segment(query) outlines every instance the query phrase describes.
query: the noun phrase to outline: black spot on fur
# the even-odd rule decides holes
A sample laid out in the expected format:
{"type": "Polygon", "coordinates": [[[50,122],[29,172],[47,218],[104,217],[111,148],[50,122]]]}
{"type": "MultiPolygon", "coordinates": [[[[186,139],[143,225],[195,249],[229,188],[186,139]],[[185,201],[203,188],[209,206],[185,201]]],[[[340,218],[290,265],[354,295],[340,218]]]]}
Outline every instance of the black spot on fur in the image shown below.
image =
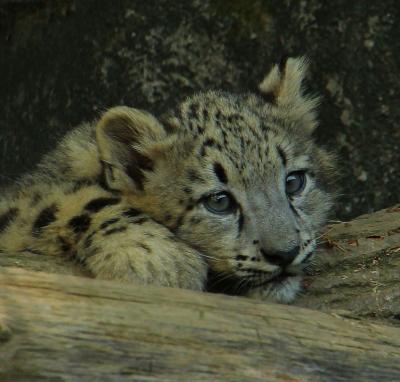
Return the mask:
{"type": "Polygon", "coordinates": [[[194,204],[189,204],[186,206],[186,210],[187,212],[192,210],[194,208],[194,204]]]}
{"type": "Polygon", "coordinates": [[[84,254],[85,258],[88,258],[96,255],[102,252],[100,248],[96,246],[91,246],[90,251],[88,251],[84,254]]]}
{"type": "Polygon", "coordinates": [[[30,206],[33,207],[37,205],[42,199],[42,195],[39,193],[34,193],[31,200],[30,206]]]}
{"type": "Polygon", "coordinates": [[[217,177],[220,181],[221,182],[225,184],[228,183],[228,179],[225,171],[223,167],[220,163],[216,162],[213,167],[215,173],[217,177]]]}
{"type": "Polygon", "coordinates": [[[204,182],[204,178],[203,180],[201,177],[195,170],[191,169],[189,171],[188,169],[187,175],[188,179],[193,182],[204,182]]]}
{"type": "Polygon", "coordinates": [[[73,185],[69,192],[70,193],[74,193],[85,187],[86,187],[90,186],[94,184],[93,181],[86,179],[83,179],[76,181],[73,185]]]}
{"type": "Polygon", "coordinates": [[[33,249],[28,247],[29,248],[25,248],[21,251],[26,252],[36,255],[43,256],[44,256],[44,253],[37,249],[33,249]]]}
{"type": "Polygon", "coordinates": [[[289,205],[289,206],[293,213],[298,217],[300,217],[298,212],[297,211],[290,202],[289,205]]]}
{"type": "Polygon", "coordinates": [[[85,266],[86,266],[86,259],[87,258],[91,256],[92,256],[92,254],[88,255],[87,253],[85,256],[86,258],[77,256],[79,255],[75,252],[74,252],[70,254],[70,260],[72,260],[75,264],[79,264],[85,266]]]}
{"type": "Polygon", "coordinates": [[[90,212],[97,212],[104,208],[108,206],[114,205],[120,202],[120,198],[112,197],[99,197],[101,198],[94,199],[89,202],[85,205],[84,209],[90,212]]]}
{"type": "Polygon", "coordinates": [[[284,166],[286,167],[287,163],[287,158],[285,153],[281,147],[279,146],[277,146],[277,150],[280,157],[284,166]]]}
{"type": "Polygon", "coordinates": [[[192,103],[189,105],[188,112],[188,118],[191,119],[197,119],[198,105],[196,103],[192,103]]]}
{"type": "Polygon", "coordinates": [[[235,123],[236,123],[242,120],[243,119],[241,115],[236,113],[234,114],[232,114],[228,116],[227,121],[232,124],[235,123]]]}
{"type": "Polygon", "coordinates": [[[87,249],[92,246],[93,242],[92,237],[93,237],[93,233],[89,235],[85,238],[85,239],[83,244],[86,249],[87,249]]]}
{"type": "Polygon", "coordinates": [[[122,213],[124,216],[131,217],[135,217],[141,214],[143,212],[139,210],[134,208],[129,208],[131,209],[126,210],[122,213]]]}
{"type": "Polygon", "coordinates": [[[70,243],[67,242],[66,239],[61,236],[57,236],[59,237],[57,238],[63,252],[69,252],[71,250],[71,246],[70,243]]]}
{"type": "Polygon", "coordinates": [[[115,223],[119,221],[119,218],[114,218],[110,219],[106,221],[105,221],[100,225],[100,229],[104,229],[111,225],[111,224],[115,223]]]}
{"type": "Polygon", "coordinates": [[[104,233],[104,236],[106,236],[116,233],[123,232],[127,230],[127,227],[125,226],[121,226],[123,227],[119,227],[113,228],[109,230],[104,233]]]}
{"type": "Polygon", "coordinates": [[[182,224],[184,216],[185,215],[180,215],[182,216],[179,216],[172,230],[174,232],[176,232],[182,224]]]}
{"type": "Polygon", "coordinates": [[[275,104],[276,102],[276,98],[274,93],[272,92],[264,93],[262,92],[260,93],[262,98],[266,103],[275,104]]]}
{"type": "Polygon", "coordinates": [[[149,247],[146,245],[142,243],[137,243],[137,247],[144,249],[147,253],[151,253],[152,252],[150,247],[149,247]]]}
{"type": "Polygon", "coordinates": [[[283,55],[280,60],[278,66],[280,72],[282,76],[284,76],[286,71],[286,64],[288,60],[289,56],[287,55],[283,55]]]}
{"type": "Polygon", "coordinates": [[[142,224],[148,221],[149,219],[145,217],[138,219],[134,221],[131,222],[134,224],[142,224]]]}
{"type": "MultiPolygon", "coordinates": [[[[200,152],[201,156],[205,156],[206,152],[206,148],[208,147],[212,148],[216,148],[221,151],[222,150],[222,146],[221,144],[216,142],[214,139],[210,138],[209,138],[205,140],[201,148],[200,152]]],[[[225,133],[222,129],[223,133],[224,135],[225,133]]],[[[224,138],[225,140],[225,135],[224,138]]]]}
{"type": "Polygon", "coordinates": [[[55,205],[57,204],[52,204],[51,206],[47,207],[41,211],[35,220],[32,227],[32,233],[35,237],[36,236],[40,235],[43,229],[44,228],[50,224],[55,221],[56,217],[55,214],[57,213],[58,209],[59,208],[55,205]]]}
{"type": "Polygon", "coordinates": [[[241,210],[240,213],[240,214],[238,222],[238,230],[239,234],[240,234],[243,228],[244,218],[244,216],[241,210]]]}
{"type": "Polygon", "coordinates": [[[0,232],[4,231],[11,222],[15,219],[18,214],[19,210],[16,208],[10,208],[9,210],[4,213],[0,216],[0,232]]]}
{"type": "Polygon", "coordinates": [[[191,194],[192,192],[192,190],[190,188],[186,187],[182,190],[187,194],[191,194]]]}
{"type": "Polygon", "coordinates": [[[202,219],[199,217],[194,216],[190,218],[190,223],[195,224],[196,224],[200,223],[202,219]]]}
{"type": "Polygon", "coordinates": [[[129,164],[126,168],[126,172],[130,178],[134,181],[139,190],[143,191],[144,187],[144,180],[145,178],[144,171],[153,171],[154,164],[152,160],[146,156],[136,151],[132,154],[132,158],[129,164]]]}
{"type": "Polygon", "coordinates": [[[82,233],[87,231],[90,225],[91,221],[91,220],[90,216],[86,214],[82,214],[74,217],[69,220],[68,225],[75,233],[82,233]]]}
{"type": "Polygon", "coordinates": [[[237,255],[236,258],[237,261],[244,261],[248,259],[248,257],[244,255],[237,255]]]}
{"type": "Polygon", "coordinates": [[[209,138],[205,140],[203,144],[205,146],[211,146],[209,147],[215,146],[215,142],[216,143],[212,138],[209,138]]]}

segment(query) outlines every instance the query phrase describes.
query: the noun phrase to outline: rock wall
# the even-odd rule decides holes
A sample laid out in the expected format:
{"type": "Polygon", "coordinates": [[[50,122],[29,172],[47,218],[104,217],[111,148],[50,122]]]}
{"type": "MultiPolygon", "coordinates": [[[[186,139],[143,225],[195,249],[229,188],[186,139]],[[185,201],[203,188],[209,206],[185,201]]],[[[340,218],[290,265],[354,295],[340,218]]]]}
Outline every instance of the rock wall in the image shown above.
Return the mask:
{"type": "Polygon", "coordinates": [[[342,173],[342,196],[337,208],[337,216],[347,218],[399,202],[400,176],[400,108],[396,107],[400,97],[400,80],[398,74],[400,59],[400,24],[395,22],[400,17],[400,8],[395,0],[352,2],[340,0],[334,2],[277,0],[191,0],[185,1],[151,0],[120,0],[111,2],[62,0],[55,1],[3,0],[0,7],[0,184],[4,185],[31,168],[65,131],[83,121],[95,119],[102,110],[113,105],[124,104],[147,109],[159,114],[193,91],[208,88],[221,88],[235,92],[254,88],[272,63],[284,55],[307,54],[312,61],[309,86],[313,92],[322,93],[321,126],[316,135],[320,141],[338,152],[342,173]]]}

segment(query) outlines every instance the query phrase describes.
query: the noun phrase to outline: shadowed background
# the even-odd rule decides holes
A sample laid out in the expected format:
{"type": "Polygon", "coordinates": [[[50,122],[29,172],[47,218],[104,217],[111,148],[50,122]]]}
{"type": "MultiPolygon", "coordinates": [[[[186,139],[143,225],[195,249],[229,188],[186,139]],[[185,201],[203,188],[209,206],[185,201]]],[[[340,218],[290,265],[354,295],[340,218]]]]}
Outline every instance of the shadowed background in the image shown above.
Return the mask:
{"type": "Polygon", "coordinates": [[[342,196],[336,214],[341,218],[348,218],[399,202],[400,178],[400,78],[398,74],[400,65],[400,5],[394,0],[351,2],[340,0],[328,3],[316,0],[302,1],[192,0],[188,1],[156,0],[83,1],[65,0],[51,1],[3,0],[0,7],[0,186],[5,185],[32,168],[39,159],[65,132],[81,122],[93,120],[107,107],[123,104],[146,109],[158,115],[189,94],[205,88],[220,88],[236,92],[254,89],[270,66],[283,55],[307,55],[311,60],[311,73],[308,84],[312,92],[322,93],[323,101],[320,110],[321,126],[316,135],[320,142],[336,150],[340,157],[342,196]]]}

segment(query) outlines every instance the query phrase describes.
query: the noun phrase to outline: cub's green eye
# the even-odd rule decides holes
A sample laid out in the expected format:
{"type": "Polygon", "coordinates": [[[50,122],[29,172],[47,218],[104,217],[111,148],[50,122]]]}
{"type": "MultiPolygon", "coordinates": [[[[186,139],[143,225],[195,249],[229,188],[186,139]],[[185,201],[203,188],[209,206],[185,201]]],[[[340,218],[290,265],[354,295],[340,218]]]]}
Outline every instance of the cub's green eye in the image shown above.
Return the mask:
{"type": "Polygon", "coordinates": [[[306,180],[305,171],[294,171],[296,172],[289,173],[286,178],[286,191],[287,195],[292,196],[296,195],[302,192],[304,189],[306,182],[306,180]]]}
{"type": "Polygon", "coordinates": [[[235,200],[234,200],[233,196],[226,192],[222,192],[210,195],[203,199],[203,204],[207,210],[215,214],[227,214],[231,213],[235,210],[237,205],[235,200]]]}

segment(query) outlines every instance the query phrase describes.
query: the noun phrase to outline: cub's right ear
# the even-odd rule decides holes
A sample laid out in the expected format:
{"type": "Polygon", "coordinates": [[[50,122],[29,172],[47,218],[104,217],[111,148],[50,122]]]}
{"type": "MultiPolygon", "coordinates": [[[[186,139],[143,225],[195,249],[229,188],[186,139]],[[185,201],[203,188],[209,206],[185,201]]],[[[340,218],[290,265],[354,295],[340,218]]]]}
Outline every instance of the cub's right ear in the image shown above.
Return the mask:
{"type": "Polygon", "coordinates": [[[104,163],[105,180],[108,187],[121,191],[126,190],[135,191],[139,192],[143,190],[146,177],[146,173],[153,170],[154,160],[154,154],[150,147],[164,139],[167,134],[160,122],[149,113],[128,107],[121,106],[110,109],[103,115],[97,124],[96,129],[96,137],[100,159],[104,163]]]}
{"type": "Polygon", "coordinates": [[[308,60],[303,57],[293,58],[284,58],[279,64],[275,64],[258,87],[267,105],[272,108],[277,107],[283,112],[286,118],[299,122],[302,127],[306,132],[311,133],[317,125],[316,110],[319,103],[318,97],[309,96],[305,95],[302,86],[308,67],[308,60]]]}

